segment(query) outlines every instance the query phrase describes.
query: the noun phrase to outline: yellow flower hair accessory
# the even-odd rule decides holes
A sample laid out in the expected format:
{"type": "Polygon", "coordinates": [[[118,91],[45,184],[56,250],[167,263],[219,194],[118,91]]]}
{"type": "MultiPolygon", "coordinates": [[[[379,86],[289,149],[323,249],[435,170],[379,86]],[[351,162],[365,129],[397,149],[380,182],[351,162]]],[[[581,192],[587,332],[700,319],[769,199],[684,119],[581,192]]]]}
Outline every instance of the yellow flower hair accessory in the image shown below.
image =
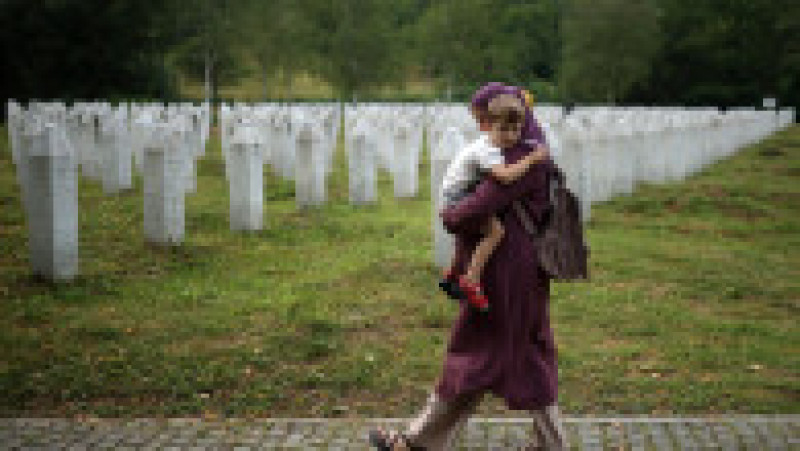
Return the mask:
{"type": "Polygon", "coordinates": [[[533,106],[534,99],[531,93],[527,90],[523,89],[522,92],[524,99],[526,107],[530,108],[531,107],[533,106]]]}

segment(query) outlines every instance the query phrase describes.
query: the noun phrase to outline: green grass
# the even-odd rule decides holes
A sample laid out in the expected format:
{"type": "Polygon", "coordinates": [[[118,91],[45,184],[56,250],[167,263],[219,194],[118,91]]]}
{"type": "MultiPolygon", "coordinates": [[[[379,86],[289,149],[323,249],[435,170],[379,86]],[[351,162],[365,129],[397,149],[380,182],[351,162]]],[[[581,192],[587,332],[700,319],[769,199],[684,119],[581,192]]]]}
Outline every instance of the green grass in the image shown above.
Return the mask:
{"type": "MultiPolygon", "coordinates": [[[[213,141],[199,167],[198,193],[186,196],[186,243],[172,249],[145,244],[142,229],[142,185],[138,177],[134,191],[118,196],[104,196],[98,183],[80,180],[80,277],[70,283],[52,284],[30,276],[26,226],[6,138],[0,140],[0,359],[0,416],[179,416],[194,415],[406,417],[419,409],[438,376],[456,306],[436,290],[437,271],[432,264],[427,158],[420,172],[420,197],[395,201],[388,176],[381,174],[379,203],[364,208],[347,205],[346,163],[340,150],[328,186],[329,202],[318,210],[298,211],[293,202],[293,184],[265,174],[265,230],[253,233],[229,232],[227,188],[217,142],[213,141]]],[[[800,127],[794,127],[681,183],[640,187],[635,193],[596,207],[588,231],[592,249],[592,283],[560,284],[554,287],[551,311],[559,351],[560,403],[567,414],[621,414],[797,413],[800,402],[800,345],[796,324],[800,294],[800,127]]],[[[509,416],[499,400],[487,396],[478,413],[509,416]]]]}

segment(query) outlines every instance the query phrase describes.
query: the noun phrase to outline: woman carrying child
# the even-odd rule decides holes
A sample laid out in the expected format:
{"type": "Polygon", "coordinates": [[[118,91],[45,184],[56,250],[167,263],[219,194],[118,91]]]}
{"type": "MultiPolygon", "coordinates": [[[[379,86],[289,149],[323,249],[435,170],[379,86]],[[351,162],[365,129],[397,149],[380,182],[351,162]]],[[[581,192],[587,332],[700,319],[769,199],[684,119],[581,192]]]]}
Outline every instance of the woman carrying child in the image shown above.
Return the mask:
{"type": "MultiPolygon", "coordinates": [[[[567,447],[560,422],[557,401],[557,352],[549,320],[549,278],[541,267],[532,240],[510,207],[512,201],[520,201],[531,217],[538,220],[547,208],[547,176],[552,167],[550,157],[537,161],[541,156],[533,157],[517,182],[505,183],[489,172],[473,190],[445,209],[441,215],[446,229],[456,235],[457,242],[453,268],[448,274],[452,280],[460,281],[456,275],[467,274],[468,266],[475,266],[475,250],[491,233],[491,222],[495,217],[501,225],[501,237],[488,245],[480,279],[482,291],[492,306],[488,314],[474,308],[471,301],[463,304],[452,330],[440,379],[430,394],[426,405],[404,432],[377,430],[369,434],[372,444],[383,450],[440,450],[449,448],[457,430],[475,410],[485,392],[489,392],[503,399],[510,410],[527,410],[534,418],[534,435],[530,449],[563,449],[567,447]]],[[[498,125],[512,144],[500,141],[504,163],[513,165],[546,144],[541,129],[535,122],[522,90],[492,82],[483,87],[472,97],[471,109],[482,131],[491,130],[493,118],[489,106],[494,98],[511,96],[522,102],[524,115],[517,133],[509,123],[498,125]]]]}

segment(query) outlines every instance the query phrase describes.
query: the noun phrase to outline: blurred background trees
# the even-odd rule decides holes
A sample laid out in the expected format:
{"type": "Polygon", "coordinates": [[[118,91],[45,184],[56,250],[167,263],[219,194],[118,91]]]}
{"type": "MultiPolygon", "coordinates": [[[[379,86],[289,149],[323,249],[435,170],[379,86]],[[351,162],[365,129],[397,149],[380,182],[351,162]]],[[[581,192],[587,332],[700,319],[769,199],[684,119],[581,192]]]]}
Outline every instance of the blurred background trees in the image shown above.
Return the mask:
{"type": "Polygon", "coordinates": [[[563,55],[559,83],[562,93],[569,98],[582,99],[615,103],[626,98],[635,86],[645,84],[650,77],[654,59],[661,46],[665,44],[660,33],[660,10],[656,0],[572,0],[567,4],[562,23],[563,55]]]}
{"type": "Polygon", "coordinates": [[[0,50],[3,62],[0,88],[4,99],[192,99],[234,97],[243,100],[325,97],[340,100],[413,97],[464,100],[476,86],[488,81],[502,81],[528,86],[543,101],[631,104],[713,105],[725,106],[758,105],[763,97],[775,96],[782,105],[800,106],[800,2],[789,0],[233,0],[0,0],[0,50]],[[309,83],[329,87],[322,95],[309,92],[309,83]]]}

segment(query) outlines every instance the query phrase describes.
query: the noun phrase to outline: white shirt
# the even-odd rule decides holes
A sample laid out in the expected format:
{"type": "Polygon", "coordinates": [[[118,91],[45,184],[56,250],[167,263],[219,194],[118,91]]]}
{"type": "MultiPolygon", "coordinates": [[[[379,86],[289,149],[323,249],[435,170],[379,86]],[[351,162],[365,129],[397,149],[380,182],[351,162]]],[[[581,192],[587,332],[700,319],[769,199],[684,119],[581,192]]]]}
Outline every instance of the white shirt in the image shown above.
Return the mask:
{"type": "Polygon", "coordinates": [[[494,146],[490,143],[489,138],[486,134],[481,134],[478,138],[461,150],[450,163],[444,175],[440,192],[440,199],[446,204],[449,198],[463,194],[480,181],[481,173],[490,170],[493,166],[505,163],[505,159],[500,148],[494,146]]]}

